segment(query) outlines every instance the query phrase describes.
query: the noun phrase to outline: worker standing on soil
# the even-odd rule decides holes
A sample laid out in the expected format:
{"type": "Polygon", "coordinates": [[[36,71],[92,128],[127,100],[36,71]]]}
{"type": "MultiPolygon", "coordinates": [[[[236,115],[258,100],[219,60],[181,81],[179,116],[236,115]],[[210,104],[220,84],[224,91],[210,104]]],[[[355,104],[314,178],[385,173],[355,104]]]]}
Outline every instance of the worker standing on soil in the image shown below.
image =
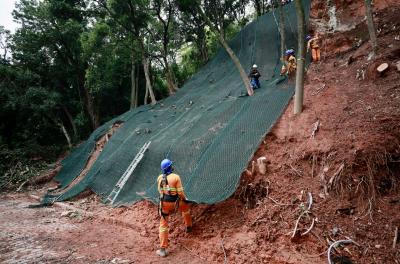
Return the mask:
{"type": "Polygon", "coordinates": [[[159,211],[160,217],[159,235],[160,241],[160,248],[156,252],[158,256],[165,257],[168,255],[167,246],[168,248],[168,234],[169,230],[168,223],[168,216],[173,213],[178,209],[181,213],[186,227],[186,232],[188,233],[192,231],[192,219],[190,213],[190,206],[186,199],[180,177],[178,174],[173,173],[172,161],[168,159],[164,159],[161,163],[161,169],[163,174],[160,175],[157,180],[157,184],[160,195],[159,211]]]}
{"type": "Polygon", "coordinates": [[[257,89],[260,88],[260,84],[259,79],[261,76],[257,68],[258,68],[256,64],[255,63],[252,67],[248,76],[250,80],[251,85],[253,89],[257,89]]]}
{"type": "Polygon", "coordinates": [[[312,57],[312,61],[315,62],[320,61],[321,57],[320,46],[320,40],[319,35],[317,32],[314,37],[312,37],[309,35],[306,36],[307,44],[307,51],[308,53],[311,47],[312,57]]]}
{"type": "Polygon", "coordinates": [[[282,66],[281,73],[279,74],[283,75],[287,74],[286,75],[290,76],[296,71],[297,65],[295,55],[295,53],[293,49],[290,49],[285,52],[285,58],[284,63],[282,66]]]}

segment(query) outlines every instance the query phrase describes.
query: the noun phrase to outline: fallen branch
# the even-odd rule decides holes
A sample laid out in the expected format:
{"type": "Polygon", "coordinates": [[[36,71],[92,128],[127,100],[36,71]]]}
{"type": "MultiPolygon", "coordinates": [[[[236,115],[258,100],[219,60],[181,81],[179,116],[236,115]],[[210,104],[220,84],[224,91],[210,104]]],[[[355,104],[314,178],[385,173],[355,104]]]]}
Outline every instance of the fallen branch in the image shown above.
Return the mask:
{"type": "Polygon", "coordinates": [[[331,244],[328,250],[328,262],[329,264],[333,264],[332,260],[331,259],[331,252],[332,248],[333,248],[337,245],[342,244],[340,243],[345,244],[353,243],[353,241],[351,240],[338,240],[331,244]]]}
{"type": "Polygon", "coordinates": [[[205,261],[207,261],[207,259],[205,259],[194,252],[188,248],[184,245],[181,244],[181,246],[191,253],[193,255],[205,261]]]}
{"type": "Polygon", "coordinates": [[[227,262],[227,257],[223,242],[224,238],[222,238],[221,242],[221,246],[223,250],[224,256],[224,263],[226,264],[227,262]]]}
{"type": "Polygon", "coordinates": [[[395,232],[395,233],[393,241],[393,247],[392,245],[393,249],[395,249],[398,238],[398,228],[396,225],[395,232]]]}
{"type": "Polygon", "coordinates": [[[311,231],[313,227],[315,222],[315,218],[313,218],[312,221],[311,225],[306,231],[301,234],[301,236],[303,236],[307,234],[311,231]]]}
{"type": "Polygon", "coordinates": [[[268,196],[266,197],[276,204],[280,206],[290,206],[293,204],[286,204],[280,203],[275,200],[272,198],[268,196]]]}
{"type": "Polygon", "coordinates": [[[317,131],[318,131],[320,123],[319,119],[313,124],[313,128],[310,138],[314,138],[317,131]]]}
{"type": "MultiPolygon", "coordinates": [[[[312,208],[313,198],[311,192],[308,192],[309,200],[309,204],[307,210],[303,211],[299,216],[296,222],[295,227],[292,234],[291,238],[294,238],[296,234],[298,226],[299,223],[302,217],[310,212],[311,206],[312,208]]],[[[311,231],[312,227],[313,228],[315,220],[315,218],[313,218],[311,226],[307,231],[300,235],[304,235],[311,231]]]]}
{"type": "Polygon", "coordinates": [[[303,177],[302,176],[301,172],[300,174],[299,171],[294,168],[290,163],[289,166],[299,177],[303,177]]]}
{"type": "Polygon", "coordinates": [[[301,213],[298,218],[295,224],[295,227],[292,234],[291,238],[294,238],[296,234],[299,222],[300,222],[300,220],[307,211],[305,211],[301,213]]]}
{"type": "Polygon", "coordinates": [[[18,192],[29,182],[29,178],[28,180],[24,181],[18,188],[16,191],[18,192]]]}
{"type": "Polygon", "coordinates": [[[308,211],[312,210],[311,209],[311,207],[313,203],[313,198],[311,192],[308,192],[309,200],[309,204],[307,210],[308,211]]]}

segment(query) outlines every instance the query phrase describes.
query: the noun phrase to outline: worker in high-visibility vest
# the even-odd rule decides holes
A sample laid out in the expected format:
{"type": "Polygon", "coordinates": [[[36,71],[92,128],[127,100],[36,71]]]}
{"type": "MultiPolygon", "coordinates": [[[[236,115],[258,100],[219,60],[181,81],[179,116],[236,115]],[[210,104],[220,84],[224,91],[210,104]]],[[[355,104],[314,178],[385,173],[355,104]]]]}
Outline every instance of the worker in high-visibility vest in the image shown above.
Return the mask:
{"type": "Polygon", "coordinates": [[[181,213],[186,227],[186,232],[189,233],[192,231],[192,219],[190,213],[190,206],[189,202],[186,202],[186,197],[184,193],[182,183],[179,175],[173,173],[172,161],[168,159],[164,159],[161,163],[162,174],[158,177],[157,182],[158,189],[160,196],[159,210],[160,220],[159,232],[160,244],[160,248],[156,252],[158,256],[165,257],[168,255],[168,234],[169,230],[168,221],[168,216],[173,213],[178,209],[181,213]]]}
{"type": "Polygon", "coordinates": [[[307,44],[307,51],[308,53],[311,47],[312,62],[316,62],[321,60],[320,41],[319,35],[317,32],[314,37],[312,37],[309,35],[306,36],[307,44]]]}
{"type": "Polygon", "coordinates": [[[290,50],[286,50],[285,55],[284,63],[282,66],[281,73],[279,74],[284,75],[286,75],[285,74],[290,76],[296,71],[297,65],[295,54],[295,51],[292,49],[288,49],[290,50]]]}

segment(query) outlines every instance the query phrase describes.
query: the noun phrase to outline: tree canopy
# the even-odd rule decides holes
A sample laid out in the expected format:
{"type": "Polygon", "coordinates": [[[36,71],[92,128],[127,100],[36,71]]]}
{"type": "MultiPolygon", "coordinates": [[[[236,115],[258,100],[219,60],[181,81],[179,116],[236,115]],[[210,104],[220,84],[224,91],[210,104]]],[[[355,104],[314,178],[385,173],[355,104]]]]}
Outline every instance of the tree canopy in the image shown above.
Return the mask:
{"type": "Polygon", "coordinates": [[[13,35],[3,27],[0,27],[0,118],[0,148],[10,150],[25,147],[36,149],[55,146],[60,150],[78,143],[86,137],[101,124],[116,116],[142,104],[153,103],[174,93],[201,67],[214,55],[220,45],[221,37],[227,41],[255,15],[257,1],[229,0],[220,1],[206,0],[198,1],[176,0],[20,0],[16,5],[12,15],[20,26],[13,35]],[[203,9],[209,21],[206,21],[197,8],[203,9]],[[255,11],[246,13],[246,9],[255,11]]]}

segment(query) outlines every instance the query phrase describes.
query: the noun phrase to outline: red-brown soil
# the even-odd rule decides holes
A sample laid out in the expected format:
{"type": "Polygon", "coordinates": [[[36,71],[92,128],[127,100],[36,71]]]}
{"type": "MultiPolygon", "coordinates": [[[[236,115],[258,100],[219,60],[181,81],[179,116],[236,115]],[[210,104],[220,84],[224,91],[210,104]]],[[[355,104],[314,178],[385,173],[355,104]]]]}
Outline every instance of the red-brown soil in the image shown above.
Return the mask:
{"type": "MultiPolygon", "coordinates": [[[[0,237],[10,235],[15,227],[4,224],[14,219],[8,215],[9,211],[24,220],[18,225],[32,227],[21,231],[34,238],[42,245],[59,254],[58,262],[73,263],[225,263],[292,263],[327,263],[327,248],[334,241],[351,238],[355,243],[335,250],[331,256],[346,256],[355,263],[400,263],[400,240],[392,249],[395,227],[400,227],[400,74],[395,65],[400,59],[400,41],[394,38],[400,36],[398,15],[400,11],[400,4],[392,1],[390,8],[381,7],[375,18],[379,29],[379,52],[377,56],[369,60],[370,44],[364,41],[358,47],[350,36],[367,27],[361,24],[349,32],[324,34],[323,38],[329,49],[324,49],[324,61],[309,66],[304,93],[304,111],[296,117],[293,113],[293,102],[289,105],[281,118],[266,136],[249,164],[248,171],[242,174],[240,186],[230,199],[215,205],[198,205],[193,208],[194,232],[186,235],[179,215],[172,216],[170,229],[171,253],[167,259],[160,259],[155,254],[158,244],[158,223],[157,206],[145,201],[124,207],[112,208],[102,205],[94,195],[69,203],[90,213],[90,216],[66,218],[59,216],[64,209],[53,206],[51,213],[45,209],[21,209],[20,203],[34,203],[22,194],[11,194],[0,199],[3,210],[0,216],[1,230],[0,237]],[[267,173],[263,176],[256,170],[250,174],[252,165],[260,156],[267,159],[267,173]],[[374,70],[382,62],[388,62],[391,68],[380,77],[374,70]],[[36,227],[38,219],[50,218],[55,228],[36,227]],[[304,215],[299,221],[297,234],[291,239],[296,222],[300,214],[304,215]],[[309,233],[301,236],[314,220],[314,226],[309,233]],[[309,192],[314,200],[308,212],[309,192]],[[340,42],[344,37],[349,41],[340,42]]],[[[349,10],[355,10],[363,1],[348,5],[349,10]]],[[[41,193],[41,189],[29,192],[41,193]]]]}

